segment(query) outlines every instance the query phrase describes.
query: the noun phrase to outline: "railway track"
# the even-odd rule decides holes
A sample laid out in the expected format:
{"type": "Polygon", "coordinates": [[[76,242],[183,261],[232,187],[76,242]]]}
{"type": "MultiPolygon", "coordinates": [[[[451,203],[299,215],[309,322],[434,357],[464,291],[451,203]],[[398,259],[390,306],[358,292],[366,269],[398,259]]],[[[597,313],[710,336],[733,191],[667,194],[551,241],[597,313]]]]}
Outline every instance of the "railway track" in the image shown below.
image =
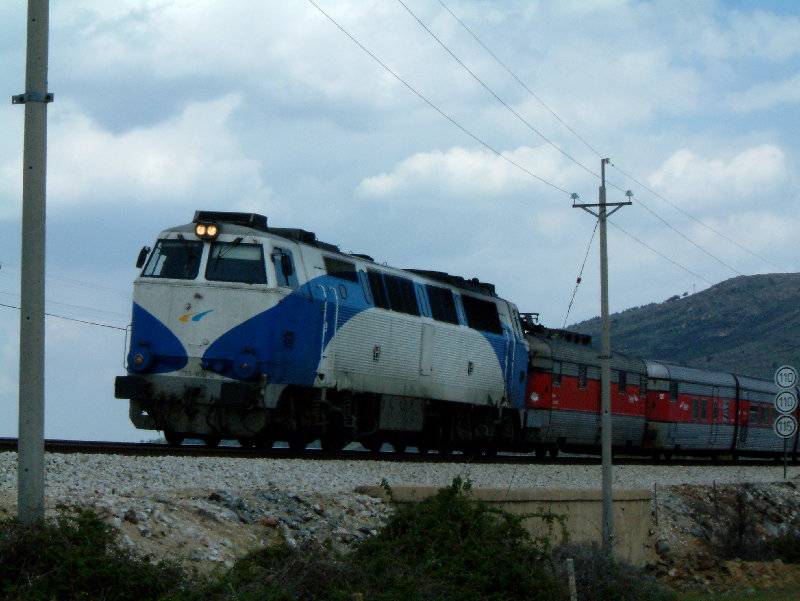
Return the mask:
{"type": "MultiPolygon", "coordinates": [[[[558,457],[541,458],[530,454],[499,454],[495,456],[472,457],[459,453],[447,455],[430,453],[424,455],[414,452],[384,452],[376,453],[358,449],[347,449],[338,453],[311,448],[301,451],[277,447],[267,450],[246,449],[239,446],[221,446],[213,448],[200,444],[188,444],[173,446],[161,443],[138,443],[103,441],[85,441],[50,439],[45,441],[45,452],[60,454],[91,454],[137,456],[226,457],[237,458],[301,459],[327,461],[377,461],[435,463],[463,463],[549,465],[599,465],[601,461],[598,456],[564,454],[558,457]]],[[[702,457],[676,457],[668,460],[643,457],[618,456],[613,459],[615,465],[646,465],[702,467],[775,465],[783,462],[782,458],[713,459],[702,457]]],[[[0,452],[16,452],[18,445],[17,438],[0,438],[0,452]]]]}

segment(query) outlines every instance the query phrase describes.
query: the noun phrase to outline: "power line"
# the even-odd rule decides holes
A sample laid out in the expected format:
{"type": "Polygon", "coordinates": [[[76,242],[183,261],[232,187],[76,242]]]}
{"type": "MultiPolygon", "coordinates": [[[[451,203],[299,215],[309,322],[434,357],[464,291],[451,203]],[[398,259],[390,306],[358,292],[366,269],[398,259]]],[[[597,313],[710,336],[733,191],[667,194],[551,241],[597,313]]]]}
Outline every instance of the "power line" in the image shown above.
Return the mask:
{"type": "Polygon", "coordinates": [[[459,129],[481,145],[496,155],[535,179],[567,195],[571,194],[557,185],[542,178],[508,157],[471,132],[442,110],[384,63],[360,42],[341,25],[312,0],[308,0],[315,8],[361,49],[396,79],[424,102],[459,129]]]}
{"type": "Polygon", "coordinates": [[[652,215],[661,222],[699,250],[725,267],[729,269],[738,275],[745,275],[736,269],[692,240],[657,214],[638,198],[636,199],[640,205],[652,215]]]}
{"type": "MultiPolygon", "coordinates": [[[[484,50],[535,99],[549,112],[569,131],[588,148],[599,157],[603,156],[571,127],[518,77],[442,0],[437,1],[484,50]]],[[[622,174],[641,187],[715,234],[731,243],[741,250],[745,252],[780,271],[787,272],[787,270],[749,249],[728,236],[685,211],[622,170],[617,165],[612,165],[622,174]]],[[[743,274],[693,241],[653,211],[639,199],[637,199],[644,208],[663,223],[701,251],[738,275],[743,274]]],[[[575,161],[580,166],[596,176],[593,172],[581,164],[575,161]]],[[[451,53],[451,54],[466,70],[466,66],[451,53]]],[[[622,190],[619,186],[609,183],[609,186],[622,190]]],[[[434,36],[437,41],[444,46],[440,40],[434,36]]],[[[432,34],[420,21],[421,25],[432,34]]],[[[554,147],[561,151],[554,143],[554,147]]],[[[484,83],[478,80],[485,87],[484,83]]],[[[551,142],[542,136],[546,141],[551,142]]],[[[404,5],[402,0],[398,0],[404,5]]]]}
{"type": "Polygon", "coordinates": [[[567,129],[596,155],[600,158],[603,156],[595,149],[582,137],[576,132],[563,120],[538,96],[508,67],[503,62],[459,17],[455,15],[451,9],[441,0],[438,0],[442,7],[475,39],[478,44],[482,46],[491,57],[507,72],[535,99],[563,125],[567,129]]]}
{"type": "Polygon", "coordinates": [[[690,274],[705,282],[710,285],[714,283],[693,271],[655,249],[643,241],[619,226],[612,221],[610,221],[611,225],[649,250],[669,262],[690,274]]]}
{"type": "MultiPolygon", "coordinates": [[[[89,325],[124,331],[128,330],[125,328],[106,324],[73,318],[57,314],[44,312],[46,316],[89,325]]],[[[22,309],[18,306],[2,303],[0,303],[0,307],[4,307],[18,310],[22,309]]]]}
{"type": "MultiPolygon", "coordinates": [[[[565,194],[570,194],[566,190],[542,178],[508,157],[470,131],[442,110],[382,61],[325,11],[313,0],[308,0],[312,5],[363,51],[420,99],[464,133],[496,155],[537,180],[565,194]]],[[[493,96],[527,126],[549,144],[577,165],[595,177],[599,176],[561,149],[542,134],[495,93],[450,50],[413,12],[402,0],[397,0],[417,21],[451,56],[455,60],[493,96]]],[[[598,152],[551,109],[482,42],[442,1],[438,1],[502,67],[563,125],[592,151],[600,156],[598,152]]],[[[738,275],[743,274],[707,250],[674,227],[639,200],[643,207],[660,221],[702,252],[738,275]]],[[[615,225],[618,229],[662,258],[704,281],[711,285],[711,282],[651,247],[635,236],[615,225]]],[[[785,270],[743,246],[679,208],[675,207],[686,215],[743,250],[782,271],[785,270]]],[[[670,205],[676,206],[634,178],[615,166],[621,173],[670,205]]],[[[622,190],[619,186],[609,182],[609,186],[622,190]]]]}
{"type": "Polygon", "coordinates": [[[653,195],[669,205],[697,223],[735,246],[741,250],[783,272],[789,272],[784,268],[777,265],[764,257],[745,247],[733,239],[697,218],[692,215],[657,192],[647,186],[615,165],[611,165],[623,175],[653,195]]]}
{"type": "Polygon", "coordinates": [[[554,148],[564,156],[586,171],[597,178],[597,174],[562,149],[537,129],[508,104],[486,84],[459,58],[450,49],[447,45],[428,28],[426,24],[401,0],[398,1],[430,36],[465,70],[487,91],[519,120],[548,144],[554,148]]]}
{"type": "MultiPolygon", "coordinates": [[[[107,293],[122,297],[128,299],[130,298],[130,293],[117,289],[82,280],[74,279],[59,275],[54,275],[50,273],[45,273],[46,279],[52,282],[82,288],[80,289],[90,288],[107,293]]],[[[0,261],[0,276],[4,276],[7,274],[3,270],[10,269],[15,272],[21,271],[18,266],[2,261],[0,261]]]]}
{"type": "Polygon", "coordinates": [[[582,275],[586,265],[593,241],[599,226],[599,220],[597,220],[590,239],[579,274],[576,280],[576,284],[570,301],[566,313],[563,328],[566,328],[569,315],[575,299],[578,289],[582,281],[582,275]]]}

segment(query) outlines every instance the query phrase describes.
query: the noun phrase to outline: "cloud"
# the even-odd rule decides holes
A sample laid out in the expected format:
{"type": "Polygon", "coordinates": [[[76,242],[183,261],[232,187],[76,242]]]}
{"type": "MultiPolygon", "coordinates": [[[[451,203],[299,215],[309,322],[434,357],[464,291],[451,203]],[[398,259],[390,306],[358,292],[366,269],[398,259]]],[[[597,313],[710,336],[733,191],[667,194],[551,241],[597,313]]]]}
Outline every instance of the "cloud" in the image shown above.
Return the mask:
{"type": "Polygon", "coordinates": [[[695,18],[686,22],[687,32],[691,32],[694,38],[689,48],[710,59],[717,60],[756,58],[771,61],[785,61],[800,54],[800,37],[796,34],[800,26],[800,20],[796,16],[755,9],[751,11],[724,11],[700,15],[695,13],[695,18]]]}
{"type": "Polygon", "coordinates": [[[783,104],[800,104],[800,71],[791,77],[773,82],[760,82],[756,85],[743,92],[729,95],[727,103],[733,111],[742,112],[767,109],[783,104]]]}
{"type": "MultiPolygon", "coordinates": [[[[538,186],[543,185],[536,179],[507,160],[488,151],[455,147],[445,151],[434,151],[417,153],[400,162],[392,171],[365,178],[358,186],[357,191],[362,196],[372,198],[383,198],[420,193],[453,197],[479,198],[484,200],[488,197],[522,193],[533,185],[538,186]]],[[[536,148],[522,147],[503,153],[505,157],[543,179],[558,185],[562,184],[569,167],[565,167],[552,148],[543,146],[536,148]]]]}
{"type": "Polygon", "coordinates": [[[57,210],[96,203],[187,204],[195,207],[206,202],[218,203],[222,200],[230,206],[257,205],[262,207],[268,203],[271,195],[261,178],[259,161],[248,156],[229,126],[229,119],[239,104],[238,95],[229,95],[212,101],[190,104],[178,115],[162,123],[115,134],[100,127],[73,105],[52,114],[49,168],[49,204],[57,210]]]}
{"type": "Polygon", "coordinates": [[[684,206],[715,208],[721,205],[729,206],[745,204],[756,200],[762,204],[769,199],[768,194],[786,184],[787,173],[784,152],[777,146],[769,143],[746,149],[727,160],[720,158],[705,158],[688,149],[679,150],[673,153],[649,179],[650,184],[658,190],[668,191],[671,199],[684,206]]]}

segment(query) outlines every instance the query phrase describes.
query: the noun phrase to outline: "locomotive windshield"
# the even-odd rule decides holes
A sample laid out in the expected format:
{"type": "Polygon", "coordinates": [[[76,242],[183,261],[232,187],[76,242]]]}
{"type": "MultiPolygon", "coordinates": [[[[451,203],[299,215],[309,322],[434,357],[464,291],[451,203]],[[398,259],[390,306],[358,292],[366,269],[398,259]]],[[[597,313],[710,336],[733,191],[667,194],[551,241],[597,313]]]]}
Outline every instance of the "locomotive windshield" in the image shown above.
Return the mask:
{"type": "Polygon", "coordinates": [[[202,252],[203,243],[199,241],[193,241],[177,239],[163,239],[158,241],[153,252],[142,273],[144,277],[183,279],[195,279],[198,273],[202,252]]]}
{"type": "Polygon", "coordinates": [[[238,282],[252,284],[266,284],[265,264],[262,245],[256,244],[242,244],[238,239],[231,243],[219,242],[212,244],[206,269],[206,280],[215,281],[238,282]]]}

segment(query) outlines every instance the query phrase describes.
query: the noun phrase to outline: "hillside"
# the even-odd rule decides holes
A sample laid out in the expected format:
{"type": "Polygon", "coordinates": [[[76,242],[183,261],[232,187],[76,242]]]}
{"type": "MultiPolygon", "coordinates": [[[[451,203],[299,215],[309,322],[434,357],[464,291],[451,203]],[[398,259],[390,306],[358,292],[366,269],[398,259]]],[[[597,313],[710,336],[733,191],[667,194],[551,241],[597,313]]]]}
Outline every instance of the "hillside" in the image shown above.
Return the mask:
{"type": "MultiPolygon", "coordinates": [[[[677,295],[666,301],[626,310],[611,316],[612,348],[616,351],[646,358],[684,363],[703,368],[718,369],[769,378],[780,365],[787,364],[800,368],[800,273],[735,277],[698,293],[681,297],[677,295]]],[[[600,317],[569,326],[570,330],[592,335],[594,346],[600,345],[600,317]]]]}

